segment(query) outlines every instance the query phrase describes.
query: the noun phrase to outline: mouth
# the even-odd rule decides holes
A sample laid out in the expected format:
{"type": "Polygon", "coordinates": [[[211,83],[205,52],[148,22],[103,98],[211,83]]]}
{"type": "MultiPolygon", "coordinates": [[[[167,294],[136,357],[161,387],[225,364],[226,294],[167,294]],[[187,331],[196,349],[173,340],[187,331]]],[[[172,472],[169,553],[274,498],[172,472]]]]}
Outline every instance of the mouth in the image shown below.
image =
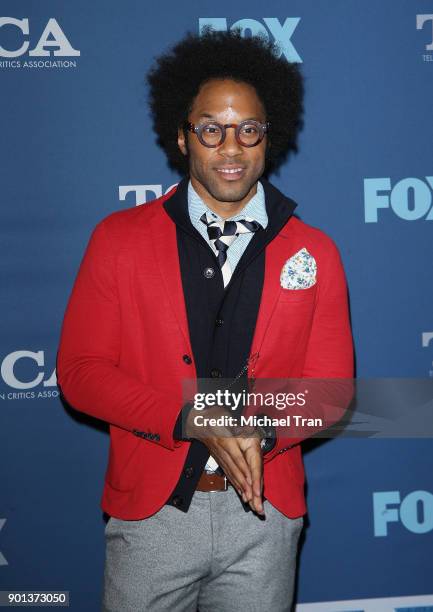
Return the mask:
{"type": "Polygon", "coordinates": [[[245,168],[241,166],[237,166],[231,165],[233,166],[229,166],[216,168],[216,172],[226,181],[232,181],[237,180],[241,178],[245,172],[245,168]]]}

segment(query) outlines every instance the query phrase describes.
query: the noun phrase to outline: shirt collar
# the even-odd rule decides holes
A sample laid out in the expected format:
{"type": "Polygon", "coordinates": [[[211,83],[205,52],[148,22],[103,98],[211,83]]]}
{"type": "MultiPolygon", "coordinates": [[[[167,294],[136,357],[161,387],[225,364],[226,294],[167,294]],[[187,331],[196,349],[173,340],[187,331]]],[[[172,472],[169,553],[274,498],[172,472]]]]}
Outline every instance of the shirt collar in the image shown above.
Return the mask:
{"type": "MultiPolygon", "coordinates": [[[[232,220],[236,221],[248,217],[253,219],[260,223],[263,228],[266,228],[268,224],[268,217],[265,202],[265,193],[262,184],[258,180],[256,193],[247,203],[239,213],[223,220],[232,220]]],[[[192,185],[189,179],[188,186],[188,210],[191,222],[196,229],[202,224],[200,217],[206,212],[213,220],[222,220],[222,218],[205,204],[192,185]]]]}

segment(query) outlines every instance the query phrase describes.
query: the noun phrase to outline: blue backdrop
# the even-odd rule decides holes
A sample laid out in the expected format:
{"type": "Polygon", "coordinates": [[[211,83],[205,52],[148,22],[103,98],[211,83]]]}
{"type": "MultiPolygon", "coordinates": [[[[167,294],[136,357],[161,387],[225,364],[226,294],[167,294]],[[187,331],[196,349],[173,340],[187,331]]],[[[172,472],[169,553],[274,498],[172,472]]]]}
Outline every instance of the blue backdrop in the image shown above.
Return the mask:
{"type": "MultiPolygon", "coordinates": [[[[93,227],[109,213],[151,200],[180,179],[167,168],[163,153],[156,147],[146,104],[145,74],[156,56],[185,34],[211,22],[217,29],[239,25],[246,34],[259,31],[280,42],[285,58],[301,63],[306,82],[305,127],[300,138],[300,151],[271,180],[298,203],[297,214],[305,221],[326,231],[340,248],[348,279],[358,377],[429,377],[433,376],[432,265],[433,193],[433,4],[425,0],[383,0],[379,2],[325,0],[209,2],[161,0],[155,5],[136,0],[76,2],[3,0],[0,9],[1,231],[0,458],[0,589],[70,590],[72,608],[83,612],[98,610],[103,578],[103,520],[99,505],[107,457],[107,431],[78,413],[68,413],[59,401],[54,368],[62,318],[77,269],[93,227]]],[[[299,606],[299,610],[374,610],[433,609],[433,445],[431,440],[344,440],[305,445],[309,519],[300,557],[297,602],[322,602],[320,606],[299,606]]]]}

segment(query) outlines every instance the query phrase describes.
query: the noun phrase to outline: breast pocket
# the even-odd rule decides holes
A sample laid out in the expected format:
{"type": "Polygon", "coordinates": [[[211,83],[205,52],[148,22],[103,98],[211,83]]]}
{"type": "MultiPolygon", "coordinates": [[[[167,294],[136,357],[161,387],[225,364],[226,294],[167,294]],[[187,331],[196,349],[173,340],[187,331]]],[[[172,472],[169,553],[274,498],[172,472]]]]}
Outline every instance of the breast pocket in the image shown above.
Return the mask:
{"type": "Polygon", "coordinates": [[[316,300],[316,285],[306,289],[285,289],[281,288],[278,300],[277,299],[276,318],[280,330],[283,334],[282,341],[285,340],[293,345],[304,341],[312,322],[314,315],[316,300]]]}
{"type": "Polygon", "coordinates": [[[288,378],[293,371],[298,371],[303,362],[314,317],[317,290],[314,286],[307,289],[290,290],[281,288],[277,299],[276,306],[271,322],[268,327],[262,349],[263,354],[267,353],[272,356],[272,378],[288,378]]]}
{"type": "Polygon", "coordinates": [[[279,302],[286,302],[290,303],[301,302],[314,302],[316,294],[317,286],[315,283],[313,286],[306,289],[288,289],[281,287],[280,289],[279,302]]]}

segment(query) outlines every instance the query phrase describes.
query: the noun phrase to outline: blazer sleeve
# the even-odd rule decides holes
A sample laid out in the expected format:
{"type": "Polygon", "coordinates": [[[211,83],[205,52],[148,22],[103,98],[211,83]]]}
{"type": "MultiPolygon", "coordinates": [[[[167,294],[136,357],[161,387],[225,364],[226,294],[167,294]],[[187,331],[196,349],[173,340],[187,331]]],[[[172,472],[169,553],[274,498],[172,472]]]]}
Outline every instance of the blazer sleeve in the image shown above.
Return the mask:
{"type": "MultiPolygon", "coordinates": [[[[313,408],[311,416],[319,417],[322,413],[327,428],[339,421],[343,416],[353,396],[354,388],[354,365],[353,344],[350,321],[347,285],[342,261],[337,247],[331,238],[322,233],[325,242],[318,268],[318,295],[310,333],[308,337],[304,363],[301,378],[332,379],[327,386],[326,381],[311,384],[316,396],[316,404],[313,408]]],[[[313,434],[318,430],[311,430],[311,435],[303,428],[300,436],[289,438],[282,435],[277,437],[277,442],[273,449],[264,456],[265,463],[313,434]]],[[[313,399],[310,395],[309,402],[313,399]]]]}
{"type": "Polygon", "coordinates": [[[64,317],[57,357],[57,379],[62,395],[71,406],[77,410],[129,431],[172,450],[185,442],[173,440],[173,430],[182,405],[169,395],[160,392],[119,368],[120,336],[121,332],[119,298],[116,279],[115,258],[103,219],[94,229],[81,262],[64,317]]]}

